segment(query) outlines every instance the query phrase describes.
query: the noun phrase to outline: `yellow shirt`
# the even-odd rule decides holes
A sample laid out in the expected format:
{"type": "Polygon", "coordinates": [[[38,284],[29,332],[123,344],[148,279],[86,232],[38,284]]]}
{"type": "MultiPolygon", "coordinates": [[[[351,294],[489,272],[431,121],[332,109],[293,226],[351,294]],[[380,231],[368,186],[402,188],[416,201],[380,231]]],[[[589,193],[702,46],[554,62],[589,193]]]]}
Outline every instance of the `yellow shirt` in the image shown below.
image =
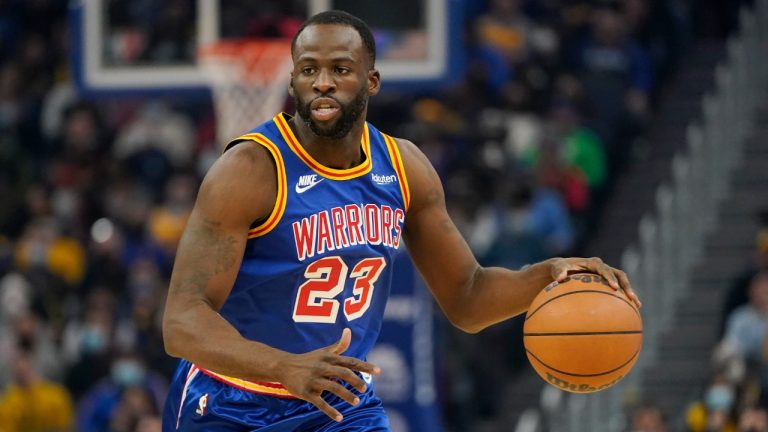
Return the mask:
{"type": "Polygon", "coordinates": [[[65,388],[57,384],[43,381],[39,381],[24,389],[11,383],[0,397],[0,432],[60,432],[72,430],[74,412],[71,397],[65,388]]]}

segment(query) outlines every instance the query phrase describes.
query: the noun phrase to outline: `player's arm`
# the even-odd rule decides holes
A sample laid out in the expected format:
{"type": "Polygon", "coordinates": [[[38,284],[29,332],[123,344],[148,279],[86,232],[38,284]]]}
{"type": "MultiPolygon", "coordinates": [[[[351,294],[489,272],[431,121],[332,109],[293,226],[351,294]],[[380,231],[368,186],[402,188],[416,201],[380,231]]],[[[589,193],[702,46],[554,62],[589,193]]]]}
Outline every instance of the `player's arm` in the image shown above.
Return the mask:
{"type": "Polygon", "coordinates": [[[365,391],[365,382],[352,371],[378,373],[378,368],[354,358],[341,356],[351,341],[350,330],[345,330],[336,344],[307,353],[291,354],[245,338],[218,313],[230,293],[240,267],[252,223],[270,214],[275,203],[277,190],[275,164],[266,149],[252,142],[243,142],[225,153],[212,167],[201,185],[196,202],[179,245],[173,269],[163,323],[163,335],[166,351],[172,356],[185,358],[203,368],[234,377],[250,380],[280,382],[295,396],[313,403],[332,418],[339,420],[341,415],[321,398],[323,391],[329,391],[353,404],[357,403],[357,397],[340,384],[338,380],[346,381],[361,391],[365,391]]]}
{"type": "Polygon", "coordinates": [[[413,261],[449,320],[456,326],[467,332],[477,332],[488,326],[524,312],[541,289],[554,281],[563,281],[569,272],[586,271],[601,274],[615,288],[623,288],[631,299],[640,305],[624,272],[606,265],[599,258],[554,258],[532,265],[521,271],[516,271],[495,267],[480,267],[467,244],[447,214],[443,189],[440,179],[429,161],[413,144],[405,140],[398,140],[404,162],[411,193],[411,202],[406,219],[405,238],[413,261]]]}
{"type": "Polygon", "coordinates": [[[164,345],[170,355],[187,359],[204,368],[228,375],[257,380],[270,380],[279,354],[267,346],[243,339],[239,332],[217,313],[229,295],[241,263],[249,229],[253,222],[269,214],[275,202],[276,188],[275,168],[267,151],[259,145],[243,142],[225,153],[214,163],[203,181],[195,204],[178,247],[170,284],[163,322],[164,345]]]}

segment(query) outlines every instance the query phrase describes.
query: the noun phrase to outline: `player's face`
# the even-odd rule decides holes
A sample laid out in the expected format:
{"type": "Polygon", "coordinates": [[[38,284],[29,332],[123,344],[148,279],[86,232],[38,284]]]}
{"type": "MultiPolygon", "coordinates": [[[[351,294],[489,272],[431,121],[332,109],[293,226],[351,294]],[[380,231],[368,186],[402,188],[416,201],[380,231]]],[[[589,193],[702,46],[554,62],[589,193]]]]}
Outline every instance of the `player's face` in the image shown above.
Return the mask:
{"type": "Polygon", "coordinates": [[[294,68],[292,72],[290,92],[296,101],[298,115],[316,135],[328,138],[338,139],[347,135],[358,120],[364,117],[369,97],[377,93],[379,88],[379,73],[373,69],[367,52],[358,33],[354,28],[343,25],[322,25],[310,25],[304,29],[297,39],[294,49],[294,68]]]}

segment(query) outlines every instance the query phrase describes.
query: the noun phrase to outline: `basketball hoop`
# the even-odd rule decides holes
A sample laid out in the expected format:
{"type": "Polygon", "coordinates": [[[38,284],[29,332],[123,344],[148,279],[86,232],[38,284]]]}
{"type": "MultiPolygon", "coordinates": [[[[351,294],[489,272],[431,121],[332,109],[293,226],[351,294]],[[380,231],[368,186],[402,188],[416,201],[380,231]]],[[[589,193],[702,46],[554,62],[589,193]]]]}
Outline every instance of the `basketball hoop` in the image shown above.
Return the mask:
{"type": "Polygon", "coordinates": [[[282,109],[286,98],[292,62],[290,50],[290,41],[271,39],[229,40],[219,41],[202,47],[198,54],[201,67],[210,84],[212,90],[217,122],[217,137],[221,146],[256,126],[270,119],[282,109]]]}

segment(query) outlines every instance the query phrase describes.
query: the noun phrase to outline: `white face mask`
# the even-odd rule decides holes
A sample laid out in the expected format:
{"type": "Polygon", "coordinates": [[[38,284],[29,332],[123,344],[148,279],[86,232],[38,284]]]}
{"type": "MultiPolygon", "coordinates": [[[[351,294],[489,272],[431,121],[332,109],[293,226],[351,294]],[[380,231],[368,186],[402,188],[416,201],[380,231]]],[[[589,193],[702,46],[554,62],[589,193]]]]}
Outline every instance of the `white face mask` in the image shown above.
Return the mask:
{"type": "Polygon", "coordinates": [[[721,384],[717,384],[710,387],[705,394],[704,401],[707,408],[713,411],[725,411],[730,409],[733,403],[734,397],[733,389],[729,385],[721,384]]]}
{"type": "Polygon", "coordinates": [[[120,385],[125,386],[139,385],[144,380],[145,370],[143,366],[138,361],[131,359],[121,359],[113,362],[111,369],[111,376],[114,382],[120,385]]]}
{"type": "Polygon", "coordinates": [[[81,333],[81,344],[80,346],[83,353],[91,354],[100,352],[105,348],[107,341],[103,331],[98,326],[86,326],[81,333]]]}

